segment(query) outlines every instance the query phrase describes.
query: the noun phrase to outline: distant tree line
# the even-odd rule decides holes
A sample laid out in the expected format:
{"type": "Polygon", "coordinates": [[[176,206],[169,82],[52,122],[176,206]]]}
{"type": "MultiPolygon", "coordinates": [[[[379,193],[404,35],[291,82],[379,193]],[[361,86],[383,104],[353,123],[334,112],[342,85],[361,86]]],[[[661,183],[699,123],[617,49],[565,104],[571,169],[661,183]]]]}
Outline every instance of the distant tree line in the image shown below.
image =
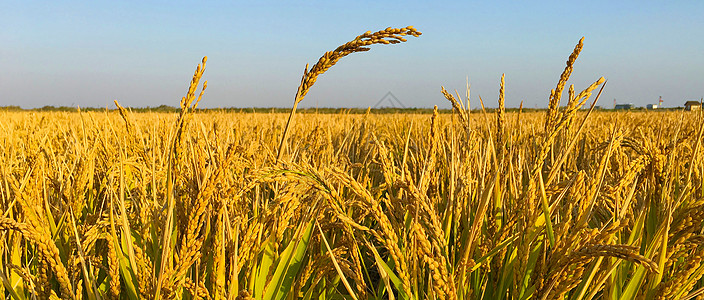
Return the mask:
{"type": "MultiPolygon", "coordinates": [[[[311,114],[364,114],[368,111],[373,114],[396,114],[400,113],[411,114],[432,114],[433,108],[299,108],[296,113],[311,114]]],[[[289,113],[291,108],[237,108],[232,107],[228,108],[199,108],[195,110],[198,112],[251,113],[289,113]]],[[[0,111],[29,111],[52,112],[78,112],[79,108],[75,107],[59,106],[44,106],[40,108],[24,109],[18,106],[0,106],[0,111]]],[[[161,105],[156,107],[128,107],[129,110],[136,113],[145,113],[149,112],[164,113],[176,113],[180,112],[180,108],[166,105],[161,105]]],[[[88,112],[99,112],[112,111],[116,109],[88,107],[81,107],[79,111],[88,112]]],[[[547,109],[541,108],[522,108],[521,111],[526,112],[533,112],[544,111],[547,109]]],[[[451,109],[438,109],[439,114],[446,114],[451,112],[451,109]]],[[[658,108],[657,110],[682,110],[682,106],[677,108],[658,108]]],[[[519,108],[506,108],[505,111],[510,112],[518,112],[519,108]]],[[[645,111],[645,108],[640,107],[631,109],[631,111],[645,111]]],[[[488,108],[484,110],[488,113],[492,113],[497,109],[493,108],[488,108]]],[[[481,109],[472,109],[472,113],[481,113],[481,109]]],[[[602,111],[612,111],[613,109],[596,108],[602,111]]]]}
{"type": "MultiPolygon", "coordinates": [[[[369,109],[370,113],[379,114],[413,113],[420,114],[430,114],[434,110],[430,108],[329,108],[299,108],[296,112],[307,114],[319,113],[322,114],[339,114],[343,113],[350,114],[365,114],[369,109]]],[[[97,112],[112,111],[117,109],[111,108],[79,107],[55,106],[44,106],[39,108],[25,109],[18,106],[0,106],[0,111],[29,111],[52,112],[78,112],[79,110],[85,112],[97,112]]],[[[231,108],[197,108],[196,112],[254,113],[289,113],[291,108],[263,108],[259,107],[241,108],[231,108]]],[[[156,107],[128,107],[129,110],[136,113],[154,112],[163,113],[176,113],[180,112],[181,108],[165,105],[161,105],[156,107]]],[[[439,113],[449,113],[450,109],[440,109],[439,113]]]]}

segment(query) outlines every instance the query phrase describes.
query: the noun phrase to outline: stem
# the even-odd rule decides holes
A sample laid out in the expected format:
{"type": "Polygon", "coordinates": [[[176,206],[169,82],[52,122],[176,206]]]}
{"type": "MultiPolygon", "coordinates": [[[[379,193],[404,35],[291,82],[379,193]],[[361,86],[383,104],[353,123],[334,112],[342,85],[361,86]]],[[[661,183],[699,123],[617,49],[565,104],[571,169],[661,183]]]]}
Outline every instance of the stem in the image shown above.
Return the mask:
{"type": "Polygon", "coordinates": [[[283,152],[283,148],[287,138],[288,130],[291,125],[293,117],[296,111],[298,103],[302,101],[304,97],[304,85],[308,77],[308,69],[309,65],[306,64],[302,78],[295,97],[294,102],[285,127],[282,136],[278,149],[275,164],[279,163],[281,156],[283,152]]]}
{"type": "Polygon", "coordinates": [[[295,101],[289,116],[285,127],[284,128],[283,134],[278,148],[276,160],[276,164],[278,164],[280,160],[281,156],[283,152],[283,148],[286,141],[288,130],[292,122],[293,117],[296,111],[297,105],[299,101],[295,101]]]}

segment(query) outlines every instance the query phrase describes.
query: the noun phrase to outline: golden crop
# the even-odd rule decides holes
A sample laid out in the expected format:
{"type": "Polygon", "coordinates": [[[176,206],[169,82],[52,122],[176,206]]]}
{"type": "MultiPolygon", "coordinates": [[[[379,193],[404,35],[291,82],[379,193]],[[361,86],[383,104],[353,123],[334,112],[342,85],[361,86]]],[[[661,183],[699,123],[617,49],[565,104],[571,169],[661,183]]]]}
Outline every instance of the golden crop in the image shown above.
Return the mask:
{"type": "MultiPolygon", "coordinates": [[[[195,109],[203,94],[195,95],[206,64],[199,66],[178,114],[130,112],[127,108],[101,113],[0,112],[0,294],[13,299],[153,299],[695,299],[704,292],[704,225],[704,160],[701,143],[703,119],[698,112],[607,112],[587,110],[603,78],[578,93],[570,85],[567,105],[560,108],[560,96],[582,45],[580,41],[549,101],[548,112],[514,112],[503,109],[504,78],[497,111],[467,111],[466,99],[441,91],[454,107],[452,114],[329,114],[299,113],[295,125],[290,123],[293,114],[272,114],[201,112],[195,109]]],[[[307,70],[302,81],[309,89],[315,79],[307,70]]],[[[306,94],[299,87],[295,104],[306,94]]]]}

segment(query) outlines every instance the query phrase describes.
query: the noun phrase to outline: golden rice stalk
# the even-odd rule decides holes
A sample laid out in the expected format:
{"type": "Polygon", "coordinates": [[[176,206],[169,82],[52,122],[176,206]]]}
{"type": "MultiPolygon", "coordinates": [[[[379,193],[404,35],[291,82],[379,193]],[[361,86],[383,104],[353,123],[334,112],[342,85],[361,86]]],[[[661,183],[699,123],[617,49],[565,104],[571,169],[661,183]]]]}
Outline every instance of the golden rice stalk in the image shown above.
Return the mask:
{"type": "Polygon", "coordinates": [[[465,110],[460,102],[442,86],[441,87],[441,91],[447,100],[451,102],[453,109],[457,112],[460,119],[461,123],[465,129],[465,130],[469,130],[468,127],[469,126],[468,119],[468,114],[466,110],[465,110]]]}
{"type": "Polygon", "coordinates": [[[650,164],[651,160],[649,156],[645,155],[641,155],[629,163],[626,173],[622,177],[615,186],[611,187],[609,193],[615,194],[625,188],[632,183],[643,170],[650,164]]]}
{"type": "Polygon", "coordinates": [[[118,109],[120,115],[123,119],[125,123],[128,136],[132,136],[135,132],[134,131],[134,126],[130,118],[129,117],[127,110],[119,104],[117,100],[114,100],[114,103],[118,109]]]}
{"type": "Polygon", "coordinates": [[[375,44],[395,44],[407,41],[403,36],[409,35],[417,37],[423,34],[411,26],[403,28],[388,28],[374,33],[368,32],[356,37],[355,39],[340,46],[332,51],[326,52],[310,70],[305,72],[294,103],[300,103],[303,99],[317,79],[317,77],[325,72],[342,58],[352,53],[359,52],[369,51],[368,46],[375,44]]]}
{"type": "Polygon", "coordinates": [[[655,262],[639,254],[638,253],[639,247],[627,245],[615,245],[598,244],[587,246],[572,254],[574,258],[578,260],[583,259],[602,256],[624,259],[634,263],[642,265],[651,272],[660,273],[658,266],[655,262]]]}
{"type": "Polygon", "coordinates": [[[568,103],[571,103],[575,101],[576,100],[574,86],[575,85],[571,84],[568,91],[569,95],[568,103]]]}
{"type": "MultiPolygon", "coordinates": [[[[605,79],[602,76],[579,94],[578,99],[583,99],[579,104],[563,112],[562,117],[552,126],[552,130],[548,132],[537,156],[537,163],[533,168],[532,174],[536,174],[536,172],[542,168],[545,159],[546,159],[559,132],[567,125],[568,121],[572,119],[577,112],[591,95],[591,92],[599,85],[605,83],[605,79]]],[[[545,184],[549,184],[553,179],[556,172],[560,168],[554,168],[548,178],[545,184]]],[[[567,153],[564,153],[557,165],[560,165],[565,158],[567,153]]],[[[572,148],[577,139],[573,139],[573,143],[568,146],[568,150],[572,148]]],[[[532,190],[530,184],[528,189],[532,191],[532,190]]],[[[583,125],[586,120],[586,117],[582,123],[583,125]]],[[[596,99],[600,96],[601,90],[596,99]]]]}
{"type": "MultiPolygon", "coordinates": [[[[574,86],[572,83],[569,87],[568,92],[568,96],[567,111],[571,108],[575,107],[578,105],[578,101],[576,101],[574,86]]],[[[571,116],[568,121],[566,127],[567,136],[569,137],[571,132],[572,132],[571,129],[573,124],[573,120],[574,116],[571,116]]]]}
{"type": "MultiPolygon", "coordinates": [[[[352,192],[359,196],[371,214],[376,220],[381,228],[383,234],[375,234],[376,238],[386,247],[394,261],[398,277],[400,278],[404,289],[407,292],[412,291],[408,271],[409,270],[407,260],[399,246],[399,238],[394,228],[398,228],[397,224],[393,224],[376,198],[365,188],[357,181],[344,172],[337,172],[332,174],[335,178],[345,185],[349,187],[352,192]]],[[[372,231],[373,235],[377,231],[372,231]]]]}
{"type": "Polygon", "coordinates": [[[283,132],[280,144],[278,149],[276,161],[279,161],[282,153],[282,149],[287,137],[287,133],[290,126],[298,104],[302,101],[309,90],[316,81],[318,76],[324,73],[338,62],[342,58],[350,54],[357,52],[362,52],[370,50],[369,46],[376,44],[396,44],[407,41],[404,36],[409,35],[417,37],[423,34],[411,26],[403,28],[387,28],[383,30],[372,33],[369,31],[356,37],[355,39],[340,46],[334,50],[326,52],[309,71],[307,64],[295,97],[293,106],[286,125],[283,132]]]}
{"type": "Polygon", "coordinates": [[[176,130],[176,138],[174,139],[172,147],[174,152],[178,149],[177,145],[181,143],[181,135],[186,122],[189,110],[196,109],[203,96],[204,92],[207,87],[207,79],[203,84],[199,95],[196,99],[195,94],[200,81],[204,73],[207,60],[207,56],[202,58],[202,63],[197,66],[189,86],[186,96],[182,97],[180,105],[181,110],[177,121],[176,130]]]}
{"type": "Polygon", "coordinates": [[[110,277],[109,286],[109,291],[112,299],[119,299],[120,295],[121,288],[120,284],[119,263],[115,246],[117,242],[110,240],[113,238],[109,237],[107,244],[108,252],[107,252],[109,276],[110,277]]]}
{"type": "Polygon", "coordinates": [[[446,266],[446,262],[443,256],[436,255],[432,249],[439,250],[438,247],[434,247],[429,240],[427,235],[422,227],[418,222],[413,225],[415,238],[418,244],[419,255],[428,266],[430,271],[433,285],[433,289],[436,295],[434,295],[440,299],[455,299],[456,294],[455,292],[454,283],[450,278],[446,266]]]}
{"type": "Polygon", "coordinates": [[[573,267],[560,273],[558,278],[554,280],[555,284],[550,286],[555,286],[549,292],[546,299],[563,299],[565,294],[575,287],[580,283],[583,278],[584,267],[585,263],[584,262],[580,262],[573,267]]]}
{"type": "Polygon", "coordinates": [[[55,277],[56,277],[59,284],[62,297],[70,299],[74,299],[76,298],[66,269],[61,260],[58,249],[51,238],[51,237],[36,231],[36,230],[24,223],[20,223],[8,218],[0,217],[0,231],[7,230],[13,230],[22,234],[26,239],[31,241],[36,244],[37,248],[41,253],[51,267],[55,277]]]}
{"type": "Polygon", "coordinates": [[[426,158],[425,163],[421,177],[419,181],[419,188],[423,193],[427,192],[430,182],[433,178],[434,170],[436,170],[436,154],[438,150],[438,122],[439,124],[437,106],[435,106],[433,112],[431,119],[430,134],[430,143],[426,158]]]}
{"type": "Polygon", "coordinates": [[[198,105],[202,98],[204,91],[207,87],[207,81],[205,81],[202,88],[198,98],[195,98],[195,93],[198,87],[199,82],[202,77],[204,73],[207,60],[207,56],[203,56],[202,63],[198,65],[195,71],[188,89],[186,96],[182,97],[181,103],[182,115],[186,113],[188,109],[196,109],[198,105]]]}
{"type": "Polygon", "coordinates": [[[703,257],[703,249],[699,248],[694,251],[684,260],[683,265],[677,272],[673,273],[667,281],[663,282],[658,286],[656,299],[675,299],[678,293],[678,292],[691,290],[694,285],[701,277],[702,273],[696,271],[700,268],[703,257]]]}
{"type": "Polygon", "coordinates": [[[440,243],[442,249],[447,249],[447,242],[445,239],[445,234],[442,228],[440,219],[438,217],[438,212],[433,208],[432,201],[427,195],[423,193],[411,182],[409,176],[406,177],[409,178],[409,182],[400,186],[409,193],[409,197],[415,200],[414,204],[417,208],[419,213],[424,215],[420,220],[427,224],[428,228],[432,232],[431,236],[440,243]]]}
{"type": "Polygon", "coordinates": [[[582,49],[583,45],[584,37],[582,37],[567,60],[565,69],[561,75],[556,87],[551,94],[549,101],[548,111],[546,116],[545,127],[545,133],[550,132],[553,128],[555,124],[559,107],[559,104],[564,87],[572,72],[574,64],[582,49]]]}
{"type": "Polygon", "coordinates": [[[583,90],[580,93],[575,96],[575,101],[574,99],[573,103],[576,103],[574,107],[570,106],[571,110],[576,110],[580,108],[585,104],[586,100],[590,98],[592,94],[593,91],[600,85],[606,82],[606,78],[600,77],[599,79],[583,90]]]}
{"type": "Polygon", "coordinates": [[[214,278],[211,283],[211,289],[214,298],[219,299],[226,296],[225,290],[226,278],[226,254],[225,256],[226,249],[225,245],[226,241],[225,226],[225,208],[221,207],[216,218],[216,224],[215,233],[213,236],[212,251],[213,269],[214,271],[212,275],[214,278]]]}
{"type": "Polygon", "coordinates": [[[36,274],[37,280],[37,285],[38,289],[37,293],[39,298],[49,298],[51,291],[51,283],[49,280],[49,266],[47,261],[40,255],[38,255],[38,261],[37,276],[36,274]]]}
{"type": "Polygon", "coordinates": [[[241,290],[236,298],[236,300],[254,300],[253,296],[252,298],[250,292],[246,290],[241,290]]]}
{"type": "Polygon", "coordinates": [[[142,249],[138,247],[134,247],[133,249],[138,270],[136,275],[139,283],[139,291],[143,298],[153,294],[153,285],[151,280],[151,275],[153,271],[153,267],[152,263],[149,258],[146,254],[142,249]]]}
{"type": "Polygon", "coordinates": [[[195,299],[209,299],[211,298],[208,291],[202,282],[197,284],[192,281],[191,278],[187,278],[184,280],[183,287],[187,290],[193,295],[195,299]]]}
{"type": "Polygon", "coordinates": [[[497,141],[496,145],[498,154],[499,156],[502,152],[503,148],[503,140],[505,121],[505,74],[502,74],[500,87],[498,104],[499,106],[497,112],[497,128],[496,137],[497,141]]]}
{"type": "Polygon", "coordinates": [[[167,282],[159,288],[169,288],[171,285],[181,283],[188,270],[195,261],[202,255],[201,249],[205,236],[200,235],[201,229],[207,220],[206,218],[210,207],[211,200],[217,193],[216,187],[223,179],[225,170],[229,166],[233,159],[234,147],[231,145],[226,151],[225,156],[219,164],[211,178],[208,178],[208,182],[198,194],[189,213],[189,217],[186,223],[186,229],[184,238],[182,240],[182,246],[177,253],[179,258],[177,267],[174,269],[170,279],[173,282],[167,282]]]}

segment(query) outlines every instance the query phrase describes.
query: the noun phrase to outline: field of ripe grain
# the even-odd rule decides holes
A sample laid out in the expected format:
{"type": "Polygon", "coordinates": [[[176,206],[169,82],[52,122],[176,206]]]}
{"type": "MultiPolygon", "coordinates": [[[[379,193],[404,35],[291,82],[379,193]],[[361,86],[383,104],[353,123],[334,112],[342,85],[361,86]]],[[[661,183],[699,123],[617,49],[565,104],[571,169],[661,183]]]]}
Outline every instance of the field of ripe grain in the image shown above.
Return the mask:
{"type": "Polygon", "coordinates": [[[0,113],[0,293],[12,299],[79,298],[164,298],[189,299],[521,299],[691,299],[702,292],[704,241],[704,161],[700,143],[702,120],[697,112],[592,112],[586,120],[587,111],[557,111],[554,124],[545,124],[548,113],[504,113],[500,124],[495,113],[448,114],[436,115],[298,115],[278,164],[277,146],[287,119],[283,114],[193,113],[186,114],[124,113],[0,113]]]}
{"type": "Polygon", "coordinates": [[[496,111],[470,111],[468,97],[441,91],[453,106],[452,114],[296,114],[296,108],[319,76],[348,54],[369,50],[368,45],[403,43],[403,35],[420,36],[412,27],[363,34],[321,57],[310,69],[306,68],[290,114],[206,113],[196,110],[207,82],[196,97],[207,59],[197,68],[178,113],[134,113],[118,105],[114,112],[0,112],[0,294],[9,299],[305,299],[572,299],[701,299],[704,294],[704,158],[701,144],[704,121],[700,112],[608,112],[592,110],[602,90],[592,99],[592,92],[606,83],[602,77],[579,93],[569,85],[564,108],[559,103],[583,41],[573,51],[544,112],[505,112],[503,77],[496,111]]]}

